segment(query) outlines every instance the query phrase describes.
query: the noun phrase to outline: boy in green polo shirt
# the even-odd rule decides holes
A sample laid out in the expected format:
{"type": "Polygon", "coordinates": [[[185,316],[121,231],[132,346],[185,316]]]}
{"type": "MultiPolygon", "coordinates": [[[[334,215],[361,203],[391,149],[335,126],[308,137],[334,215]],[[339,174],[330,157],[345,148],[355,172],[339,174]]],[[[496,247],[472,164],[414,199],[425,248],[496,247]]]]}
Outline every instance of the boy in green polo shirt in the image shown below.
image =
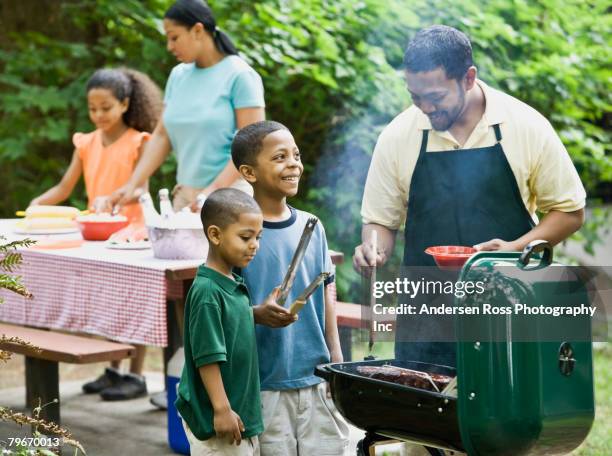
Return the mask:
{"type": "Polygon", "coordinates": [[[185,364],[179,386],[176,407],[182,417],[192,456],[213,454],[243,456],[259,455],[258,435],[263,431],[254,320],[249,294],[242,278],[232,273],[233,267],[244,268],[252,260],[259,246],[263,220],[261,211],[254,199],[237,189],[222,189],[214,192],[207,198],[201,212],[204,230],[209,243],[209,251],[206,264],[199,267],[196,277],[186,299],[184,339],[185,364]]]}

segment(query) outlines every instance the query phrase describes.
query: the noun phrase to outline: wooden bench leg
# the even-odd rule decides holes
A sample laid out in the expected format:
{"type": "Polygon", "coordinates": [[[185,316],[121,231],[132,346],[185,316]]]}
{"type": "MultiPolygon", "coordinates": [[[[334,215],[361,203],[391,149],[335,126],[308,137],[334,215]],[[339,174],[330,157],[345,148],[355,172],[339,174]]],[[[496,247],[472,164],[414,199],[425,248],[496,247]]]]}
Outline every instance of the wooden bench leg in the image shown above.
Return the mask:
{"type": "Polygon", "coordinates": [[[168,364],[171,358],[182,345],[182,336],[176,312],[177,303],[173,301],[167,301],[167,331],[168,345],[163,348],[164,374],[165,388],[167,391],[167,370],[168,364]]]}
{"type": "Polygon", "coordinates": [[[352,328],[345,326],[339,326],[338,330],[339,334],[340,343],[344,361],[352,361],[352,328]]]}
{"type": "MultiPolygon", "coordinates": [[[[167,369],[169,361],[179,348],[183,346],[184,306],[185,300],[194,279],[183,280],[182,286],[183,290],[183,297],[179,300],[167,300],[167,331],[168,345],[163,349],[164,373],[167,374],[167,369]]],[[[167,375],[165,375],[165,389],[167,392],[167,375]]]]}
{"type": "MultiPolygon", "coordinates": [[[[26,380],[26,406],[31,410],[38,406],[40,398],[41,405],[47,404],[59,398],[59,363],[57,362],[32,358],[26,356],[25,370],[26,380]]],[[[47,421],[51,421],[59,425],[60,423],[60,402],[48,404],[42,409],[39,417],[47,421]]]]}

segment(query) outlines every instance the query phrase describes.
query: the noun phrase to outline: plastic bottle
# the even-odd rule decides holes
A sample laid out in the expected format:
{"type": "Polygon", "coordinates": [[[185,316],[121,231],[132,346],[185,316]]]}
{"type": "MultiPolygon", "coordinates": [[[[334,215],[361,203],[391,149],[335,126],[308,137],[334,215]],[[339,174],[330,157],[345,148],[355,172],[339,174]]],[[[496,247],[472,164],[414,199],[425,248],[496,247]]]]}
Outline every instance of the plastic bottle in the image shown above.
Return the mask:
{"type": "Polygon", "coordinates": [[[160,202],[160,208],[161,216],[163,220],[169,220],[174,213],[170,199],[169,194],[169,189],[163,188],[159,190],[158,194],[160,202]]]}
{"type": "Polygon", "coordinates": [[[142,194],[139,198],[139,202],[141,206],[146,226],[160,226],[162,223],[162,218],[155,208],[152,198],[149,192],[147,192],[142,194]]]}

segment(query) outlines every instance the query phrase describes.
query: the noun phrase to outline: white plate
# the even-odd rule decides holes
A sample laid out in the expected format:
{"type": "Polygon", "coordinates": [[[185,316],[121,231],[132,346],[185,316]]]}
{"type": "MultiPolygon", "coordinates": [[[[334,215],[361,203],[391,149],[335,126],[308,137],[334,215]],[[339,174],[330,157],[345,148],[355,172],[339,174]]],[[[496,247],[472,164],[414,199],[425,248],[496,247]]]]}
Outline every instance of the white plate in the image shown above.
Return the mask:
{"type": "Polygon", "coordinates": [[[151,248],[151,244],[149,241],[123,242],[119,243],[107,241],[105,244],[105,247],[110,249],[129,250],[142,250],[151,248]]]}
{"type": "Polygon", "coordinates": [[[31,229],[23,228],[16,226],[13,231],[17,234],[28,235],[41,235],[62,234],[66,234],[79,232],[79,229],[77,227],[71,228],[61,228],[31,229]]]}

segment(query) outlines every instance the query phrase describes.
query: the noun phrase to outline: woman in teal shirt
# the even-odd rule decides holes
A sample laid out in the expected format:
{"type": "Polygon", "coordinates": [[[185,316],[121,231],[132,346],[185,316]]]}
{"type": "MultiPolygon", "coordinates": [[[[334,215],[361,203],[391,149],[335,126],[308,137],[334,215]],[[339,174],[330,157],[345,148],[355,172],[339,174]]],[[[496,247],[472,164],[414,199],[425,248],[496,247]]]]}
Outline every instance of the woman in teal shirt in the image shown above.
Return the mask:
{"type": "Polygon", "coordinates": [[[167,47],[181,63],[172,70],[166,86],[163,115],[146,146],[138,165],[127,184],[112,195],[111,202],[121,205],[127,200],[125,195],[130,195],[158,169],[173,149],[177,159],[177,184],[173,192],[175,211],[194,203],[199,192],[208,194],[218,188],[233,186],[249,191],[250,187],[241,178],[231,160],[230,146],[235,132],[246,125],[265,119],[263,86],[260,76],[240,57],[228,36],[217,27],[211,9],[200,0],[178,0],[169,8],[164,17],[163,24],[167,39],[167,47]]]}

